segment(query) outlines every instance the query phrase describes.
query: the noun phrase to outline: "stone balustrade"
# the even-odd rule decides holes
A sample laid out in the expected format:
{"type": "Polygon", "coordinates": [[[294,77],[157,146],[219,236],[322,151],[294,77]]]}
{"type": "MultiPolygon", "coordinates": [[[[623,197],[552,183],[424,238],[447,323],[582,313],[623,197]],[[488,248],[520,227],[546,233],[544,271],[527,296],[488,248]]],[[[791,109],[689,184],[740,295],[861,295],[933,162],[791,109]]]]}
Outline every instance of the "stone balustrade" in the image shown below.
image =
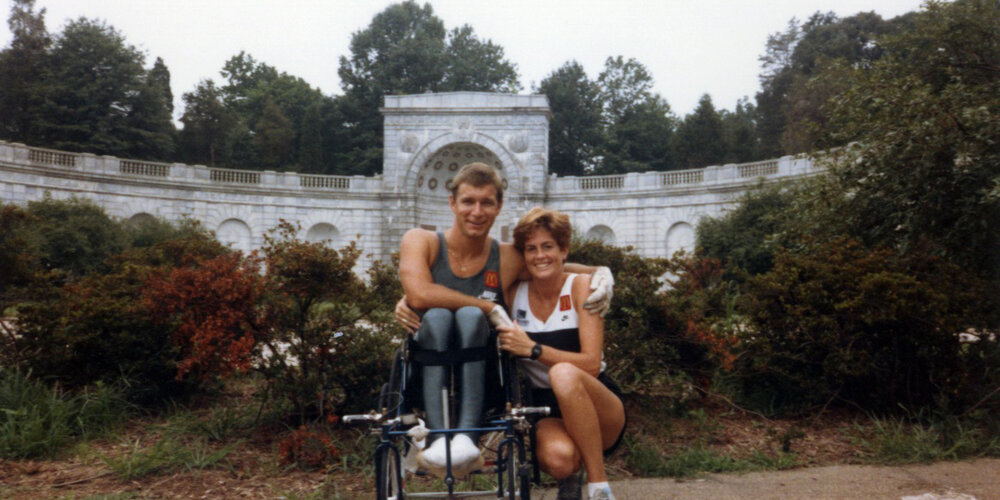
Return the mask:
{"type": "Polygon", "coordinates": [[[73,171],[84,175],[140,178],[152,181],[163,181],[178,184],[211,184],[233,188],[277,188],[304,192],[319,191],[334,191],[376,193],[381,189],[380,177],[322,175],[207,167],[200,165],[154,162],[130,159],[121,159],[111,156],[99,156],[87,153],[73,153],[0,141],[0,160],[7,164],[33,168],[73,171]]]}
{"type": "MultiPolygon", "coordinates": [[[[168,180],[172,182],[203,183],[222,185],[232,188],[246,187],[275,188],[305,191],[332,191],[377,193],[382,189],[380,177],[319,175],[284,172],[247,170],[152,162],[81,153],[72,153],[0,141],[0,160],[32,167],[71,169],[87,174],[168,180]]],[[[549,188],[551,194],[567,194],[587,192],[625,192],[713,186],[736,183],[743,184],[760,178],[771,179],[815,174],[822,169],[805,157],[784,156],[780,158],[754,162],[676,171],[635,173],[599,176],[551,176],[549,188]]]]}
{"type": "MultiPolygon", "coordinates": [[[[338,176],[207,167],[202,165],[156,162],[53,150],[0,141],[0,202],[26,203],[50,195],[58,199],[79,195],[94,200],[114,216],[127,219],[144,213],[174,220],[188,216],[201,221],[222,240],[244,251],[260,247],[265,232],[283,219],[299,223],[305,238],[337,245],[356,239],[366,252],[358,266],[361,270],[377,258],[389,258],[405,229],[419,225],[443,228],[451,221],[445,198],[420,190],[419,175],[412,175],[411,184],[387,181],[384,176],[338,176]]],[[[529,163],[537,158],[527,151],[521,156],[505,155],[507,164],[521,168],[518,189],[510,190],[508,207],[494,229],[504,239],[522,211],[537,203],[567,212],[582,234],[618,244],[632,245],[641,256],[662,256],[693,245],[695,227],[701,218],[718,215],[734,205],[740,193],[761,180],[776,181],[815,175],[825,169],[806,156],[789,156],[762,161],[685,170],[582,177],[545,176],[545,163],[529,163]]],[[[506,153],[499,141],[481,141],[491,154],[506,153]]],[[[429,161],[430,153],[407,160],[418,168],[429,161]]],[[[507,142],[519,146],[521,137],[514,133],[507,142]]],[[[455,132],[459,145],[468,136],[455,132]]],[[[441,141],[440,152],[452,143],[441,141]]],[[[488,137],[479,131],[472,138],[488,137]]]]}
{"type": "Polygon", "coordinates": [[[567,194],[596,191],[612,192],[661,191],[665,189],[701,187],[709,188],[714,186],[735,184],[744,185],[762,178],[769,180],[787,177],[796,177],[818,173],[823,169],[807,157],[785,156],[780,158],[754,162],[676,171],[632,173],[615,175],[577,177],[573,176],[558,177],[553,174],[550,179],[550,194],[567,194]]]}

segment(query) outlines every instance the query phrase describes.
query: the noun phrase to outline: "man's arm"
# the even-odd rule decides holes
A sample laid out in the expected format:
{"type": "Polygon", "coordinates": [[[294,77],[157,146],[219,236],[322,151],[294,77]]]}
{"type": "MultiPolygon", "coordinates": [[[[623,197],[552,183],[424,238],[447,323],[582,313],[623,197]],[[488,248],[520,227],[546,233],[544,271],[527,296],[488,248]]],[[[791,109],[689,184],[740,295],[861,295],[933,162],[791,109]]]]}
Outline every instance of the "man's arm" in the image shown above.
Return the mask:
{"type": "Polygon", "coordinates": [[[455,310],[467,306],[479,307],[487,315],[494,305],[492,302],[472,297],[433,282],[430,267],[436,234],[420,229],[411,229],[404,236],[401,243],[399,274],[407,302],[412,309],[424,310],[435,307],[455,310]]]}

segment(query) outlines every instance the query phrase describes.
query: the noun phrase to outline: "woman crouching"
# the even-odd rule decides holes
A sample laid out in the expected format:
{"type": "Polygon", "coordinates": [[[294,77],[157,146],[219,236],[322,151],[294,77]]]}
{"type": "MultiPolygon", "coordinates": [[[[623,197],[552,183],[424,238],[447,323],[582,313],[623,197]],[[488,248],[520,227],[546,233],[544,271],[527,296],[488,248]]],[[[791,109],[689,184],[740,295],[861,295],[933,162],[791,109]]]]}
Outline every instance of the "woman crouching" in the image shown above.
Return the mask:
{"type": "Polygon", "coordinates": [[[568,254],[572,229],[567,214],[535,207],[522,218],[514,230],[514,246],[522,254],[530,279],[509,288],[506,298],[515,326],[500,327],[500,348],[522,358],[522,366],[532,384],[532,404],[552,407],[552,416],[537,423],[536,453],[542,469],[559,481],[559,498],[579,498],[580,481],[578,475],[581,459],[587,474],[589,497],[593,499],[613,499],[604,468],[604,457],[617,447],[624,433],[626,420],[622,398],[617,387],[603,371],[603,319],[598,315],[586,313],[582,306],[590,292],[588,275],[577,275],[564,272],[563,266],[568,254]]]}

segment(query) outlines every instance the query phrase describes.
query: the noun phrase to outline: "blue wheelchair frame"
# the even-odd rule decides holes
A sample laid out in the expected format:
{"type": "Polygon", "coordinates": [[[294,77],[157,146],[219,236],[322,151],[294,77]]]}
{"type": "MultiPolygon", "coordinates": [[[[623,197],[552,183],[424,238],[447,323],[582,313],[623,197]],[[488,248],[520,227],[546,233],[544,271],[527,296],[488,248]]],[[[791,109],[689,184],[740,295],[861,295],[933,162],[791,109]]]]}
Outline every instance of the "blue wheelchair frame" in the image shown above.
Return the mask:
{"type": "MultiPolygon", "coordinates": [[[[550,413],[549,407],[526,407],[522,405],[516,362],[506,353],[492,347],[467,349],[438,353],[420,350],[410,335],[404,346],[394,354],[389,383],[384,384],[378,402],[378,409],[365,414],[344,416],[344,423],[366,422],[371,424],[378,440],[374,453],[376,500],[401,500],[407,498],[443,498],[450,499],[487,496],[510,500],[530,500],[530,482],[539,483],[538,465],[533,452],[531,461],[527,461],[526,437],[530,436],[534,443],[533,421],[550,413]],[[447,491],[406,493],[402,462],[408,430],[417,424],[417,415],[406,400],[405,395],[419,392],[420,387],[408,387],[413,368],[422,364],[446,364],[454,366],[470,358],[481,359],[484,354],[488,363],[494,354],[500,385],[504,392],[503,412],[488,419],[483,426],[472,428],[438,429],[429,431],[428,437],[461,433],[480,433],[502,432],[503,438],[498,446],[493,466],[497,477],[497,488],[493,490],[455,492],[457,480],[453,473],[450,439],[446,440],[446,463],[444,479],[447,491]]],[[[495,334],[491,334],[488,346],[495,346],[495,334]]],[[[490,388],[491,381],[487,380],[486,389],[490,388]]]]}

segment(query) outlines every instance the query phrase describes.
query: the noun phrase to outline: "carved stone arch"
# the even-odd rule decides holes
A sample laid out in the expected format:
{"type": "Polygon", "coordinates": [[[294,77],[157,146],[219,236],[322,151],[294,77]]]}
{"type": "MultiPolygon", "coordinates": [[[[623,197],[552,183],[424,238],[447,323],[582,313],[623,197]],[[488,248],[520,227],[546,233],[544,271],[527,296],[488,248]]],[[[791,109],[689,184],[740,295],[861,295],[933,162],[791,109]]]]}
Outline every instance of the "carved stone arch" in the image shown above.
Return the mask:
{"type": "Polygon", "coordinates": [[[665,237],[666,253],[666,257],[670,257],[678,251],[683,250],[688,253],[693,253],[695,249],[696,238],[695,229],[696,226],[684,220],[680,220],[673,223],[667,231],[665,237]]]}
{"type": "Polygon", "coordinates": [[[616,245],[618,237],[610,225],[602,224],[594,224],[589,227],[584,234],[584,239],[600,241],[608,245],[616,245]]]}
{"type": "Polygon", "coordinates": [[[299,237],[303,240],[312,242],[329,239],[330,245],[334,248],[338,248],[345,245],[353,236],[346,224],[343,215],[338,213],[312,213],[300,221],[301,227],[299,237]],[[333,230],[332,234],[327,230],[327,226],[333,230]],[[324,237],[328,235],[333,236],[330,238],[324,237]]]}
{"type": "Polygon", "coordinates": [[[141,227],[147,224],[154,223],[157,219],[155,216],[147,212],[139,212],[126,219],[124,219],[127,224],[134,227],[141,227]]]}
{"type": "MultiPolygon", "coordinates": [[[[217,238],[221,241],[226,242],[224,234],[220,234],[220,229],[236,231],[237,226],[231,221],[237,221],[245,226],[249,233],[245,241],[241,241],[240,246],[235,248],[246,252],[261,246],[263,233],[269,228],[264,227],[259,217],[247,207],[238,205],[230,205],[226,204],[213,207],[205,216],[206,228],[215,232],[217,238]]],[[[234,236],[234,232],[228,236],[234,236]]]]}
{"type": "Polygon", "coordinates": [[[470,143],[479,145],[491,152],[503,163],[508,185],[505,195],[505,201],[507,197],[506,192],[517,193],[522,193],[521,176],[524,166],[512,152],[500,141],[481,132],[477,132],[470,137],[461,137],[453,132],[446,132],[427,141],[412,157],[406,167],[404,177],[401,183],[404,192],[413,193],[418,189],[417,182],[420,169],[431,157],[441,149],[451,144],[460,143],[470,143]]]}
{"type": "Polygon", "coordinates": [[[152,217],[159,217],[161,211],[162,203],[158,203],[148,198],[131,198],[121,204],[116,206],[114,212],[110,214],[116,216],[124,220],[131,220],[141,214],[146,214],[152,217]]]}

